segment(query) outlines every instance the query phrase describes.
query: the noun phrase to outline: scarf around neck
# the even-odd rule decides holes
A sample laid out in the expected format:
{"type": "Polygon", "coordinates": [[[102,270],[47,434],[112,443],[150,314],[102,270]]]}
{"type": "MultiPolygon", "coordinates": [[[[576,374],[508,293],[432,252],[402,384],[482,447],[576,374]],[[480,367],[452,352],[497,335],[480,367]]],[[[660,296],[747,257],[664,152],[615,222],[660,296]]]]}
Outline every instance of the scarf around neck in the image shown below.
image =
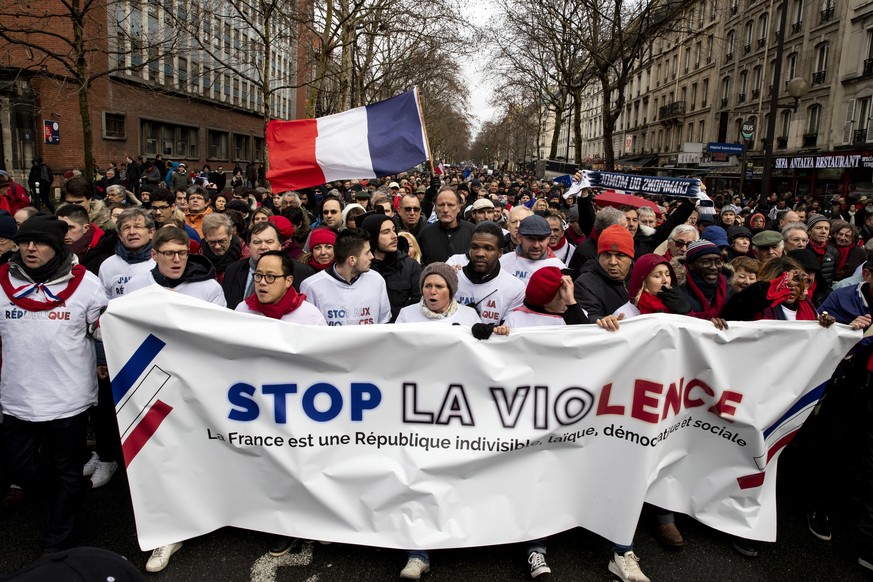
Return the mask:
{"type": "MultiPolygon", "coordinates": [[[[63,305],[75,291],[83,279],[86,271],[85,267],[79,264],[73,265],[69,272],[68,285],[57,294],[53,294],[43,282],[35,282],[18,287],[13,286],[10,277],[10,270],[14,265],[20,272],[24,270],[16,263],[8,263],[0,266],[0,287],[15,305],[28,311],[47,311],[63,305]],[[49,299],[45,302],[32,299],[27,296],[40,291],[49,299]]],[[[63,280],[63,276],[56,277],[59,283],[63,280]]],[[[66,258],[71,259],[71,255],[66,258]]],[[[26,271],[22,274],[27,275],[26,271]]]]}
{"type": "Polygon", "coordinates": [[[718,317],[722,310],[726,301],[726,281],[723,275],[719,275],[718,281],[715,285],[706,284],[698,279],[695,275],[689,273],[686,283],[687,287],[702,306],[702,311],[698,312],[692,311],[687,314],[701,319],[709,319],[718,317]],[[711,295],[712,299],[708,299],[707,295],[711,295]],[[706,296],[703,291],[707,291],[706,296]]]}
{"type": "Polygon", "coordinates": [[[438,313],[430,310],[426,305],[426,304],[423,298],[420,303],[420,308],[423,315],[428,319],[436,320],[440,319],[444,319],[449,317],[457,312],[459,305],[456,300],[452,299],[448,307],[444,312],[438,313]]]}
{"type": "Polygon", "coordinates": [[[283,297],[275,304],[265,304],[260,302],[257,297],[256,293],[252,293],[245,300],[246,305],[253,311],[260,313],[270,318],[277,319],[282,319],[282,317],[296,310],[306,298],[306,294],[298,293],[292,285],[287,291],[283,297]]]}
{"type": "Polygon", "coordinates": [[[120,240],[116,244],[114,252],[129,264],[136,264],[148,261],[151,258],[152,242],[148,241],[146,245],[140,249],[136,250],[131,250],[124,246],[120,240]]]}

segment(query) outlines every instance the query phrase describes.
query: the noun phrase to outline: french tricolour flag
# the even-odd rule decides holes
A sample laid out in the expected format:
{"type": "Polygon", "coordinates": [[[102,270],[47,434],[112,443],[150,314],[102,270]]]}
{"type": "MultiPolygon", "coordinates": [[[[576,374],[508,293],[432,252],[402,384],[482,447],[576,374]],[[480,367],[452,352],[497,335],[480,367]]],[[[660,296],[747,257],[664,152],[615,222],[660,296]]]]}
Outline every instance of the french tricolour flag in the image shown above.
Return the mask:
{"type": "Polygon", "coordinates": [[[322,118],[287,121],[272,120],[268,124],[266,134],[269,151],[270,168],[267,177],[274,191],[283,191],[319,185],[329,181],[381,177],[405,171],[429,158],[428,144],[416,88],[388,100],[322,118]]]}

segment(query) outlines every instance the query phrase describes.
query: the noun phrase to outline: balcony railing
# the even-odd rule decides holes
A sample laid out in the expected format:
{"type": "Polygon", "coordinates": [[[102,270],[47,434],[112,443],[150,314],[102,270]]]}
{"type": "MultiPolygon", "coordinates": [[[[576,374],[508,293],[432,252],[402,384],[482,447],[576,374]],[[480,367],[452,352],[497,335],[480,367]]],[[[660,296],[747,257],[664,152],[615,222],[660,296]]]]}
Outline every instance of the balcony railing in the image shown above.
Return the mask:
{"type": "Polygon", "coordinates": [[[739,94],[738,95],[738,103],[742,103],[745,102],[746,98],[746,93],[741,93],[739,94]]]}
{"type": "Polygon", "coordinates": [[[658,118],[662,121],[680,117],[685,115],[686,111],[686,101],[675,101],[675,102],[659,107],[658,114],[658,118]]]}
{"type": "Polygon", "coordinates": [[[729,99],[726,97],[725,97],[721,99],[721,106],[722,108],[726,108],[728,105],[729,99]]]}
{"type": "Polygon", "coordinates": [[[744,54],[748,54],[751,53],[752,48],[752,44],[750,43],[744,45],[744,54]]]}
{"type": "Polygon", "coordinates": [[[833,20],[835,15],[835,7],[831,6],[831,7],[821,11],[821,23],[824,23],[833,20]]]}
{"type": "Polygon", "coordinates": [[[854,144],[865,143],[867,140],[867,129],[860,129],[853,132],[853,139],[852,143],[854,144]]]}
{"type": "Polygon", "coordinates": [[[817,139],[818,133],[808,133],[803,135],[803,139],[802,146],[806,148],[807,147],[815,147],[817,144],[817,139]]]}
{"type": "Polygon", "coordinates": [[[868,75],[873,74],[873,58],[869,58],[864,61],[863,71],[863,75],[868,75]]]}
{"type": "Polygon", "coordinates": [[[758,39],[758,48],[763,48],[766,44],[766,38],[762,38],[758,39]]]}
{"type": "Polygon", "coordinates": [[[812,85],[819,85],[824,84],[826,75],[826,71],[819,71],[812,74],[812,85]]]}
{"type": "Polygon", "coordinates": [[[734,4],[736,5],[731,6],[730,11],[731,15],[736,15],[738,12],[738,8],[739,8],[738,4],[734,4]]]}
{"type": "Polygon", "coordinates": [[[725,62],[730,62],[732,61],[734,57],[734,53],[733,52],[729,52],[726,56],[725,62]]]}
{"type": "Polygon", "coordinates": [[[776,137],[776,148],[779,149],[787,149],[788,140],[787,136],[776,137]]]}
{"type": "Polygon", "coordinates": [[[760,90],[758,89],[753,89],[752,92],[752,98],[754,99],[758,99],[760,96],[760,90]]]}
{"type": "Polygon", "coordinates": [[[802,29],[802,21],[797,21],[791,25],[791,32],[794,34],[799,33],[802,29]]]}

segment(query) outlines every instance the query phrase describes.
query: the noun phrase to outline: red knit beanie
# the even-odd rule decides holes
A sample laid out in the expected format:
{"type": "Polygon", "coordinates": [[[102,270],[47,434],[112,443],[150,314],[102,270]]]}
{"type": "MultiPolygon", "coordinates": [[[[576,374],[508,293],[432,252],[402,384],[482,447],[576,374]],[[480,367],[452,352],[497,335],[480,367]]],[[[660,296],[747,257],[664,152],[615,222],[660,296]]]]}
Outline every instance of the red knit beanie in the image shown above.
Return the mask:
{"type": "Polygon", "coordinates": [[[557,267],[553,266],[548,266],[540,269],[533,273],[530,278],[526,288],[525,297],[526,302],[535,306],[543,306],[551,301],[561,288],[563,277],[561,270],[557,267]]]}
{"type": "Polygon", "coordinates": [[[312,231],[309,240],[309,248],[311,249],[320,244],[327,244],[334,245],[336,241],[336,234],[331,228],[319,228],[312,231]]]}
{"type": "Polygon", "coordinates": [[[294,233],[294,228],[291,222],[283,216],[274,215],[268,218],[269,222],[275,226],[282,238],[286,240],[292,237],[294,233]]]}
{"type": "Polygon", "coordinates": [[[617,225],[613,225],[603,230],[600,234],[598,240],[598,254],[609,252],[619,252],[631,258],[635,257],[633,237],[625,227],[617,225]]]}

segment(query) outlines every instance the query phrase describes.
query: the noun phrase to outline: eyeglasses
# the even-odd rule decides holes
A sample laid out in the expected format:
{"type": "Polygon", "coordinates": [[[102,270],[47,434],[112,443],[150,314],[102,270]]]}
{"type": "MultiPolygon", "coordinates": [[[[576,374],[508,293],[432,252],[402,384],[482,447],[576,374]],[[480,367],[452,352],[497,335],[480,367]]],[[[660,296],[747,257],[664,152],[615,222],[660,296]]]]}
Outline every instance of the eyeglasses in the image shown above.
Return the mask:
{"type": "Polygon", "coordinates": [[[193,195],[188,197],[188,201],[198,200],[205,201],[205,199],[203,196],[197,195],[193,195]]]}
{"type": "Polygon", "coordinates": [[[680,248],[682,248],[687,246],[691,243],[684,241],[675,239],[671,239],[674,245],[680,248]]]}
{"type": "Polygon", "coordinates": [[[167,210],[171,207],[169,205],[163,206],[159,206],[151,205],[151,210],[155,212],[162,212],[167,210]]]}
{"type": "Polygon", "coordinates": [[[419,212],[421,211],[421,207],[401,207],[401,209],[405,212],[410,212],[414,213],[419,212]]]}
{"type": "Polygon", "coordinates": [[[267,274],[263,273],[255,272],[254,276],[254,280],[257,282],[265,281],[268,284],[272,284],[279,278],[284,278],[288,277],[285,275],[267,274]]]}
{"type": "Polygon", "coordinates": [[[335,210],[325,209],[322,212],[323,214],[327,214],[331,215],[335,214],[339,214],[340,212],[339,210],[335,210]]]}
{"type": "Polygon", "coordinates": [[[709,268],[716,267],[721,268],[724,264],[723,260],[719,259],[700,259],[696,262],[702,267],[705,268],[709,268]]]}
{"type": "Polygon", "coordinates": [[[189,255],[189,251],[185,250],[179,251],[155,251],[161,255],[165,258],[169,260],[174,259],[177,255],[181,259],[185,258],[189,255]]]}
{"type": "Polygon", "coordinates": [[[222,247],[227,245],[229,241],[229,238],[221,238],[223,239],[213,240],[206,239],[206,242],[211,246],[217,246],[222,247]]]}

